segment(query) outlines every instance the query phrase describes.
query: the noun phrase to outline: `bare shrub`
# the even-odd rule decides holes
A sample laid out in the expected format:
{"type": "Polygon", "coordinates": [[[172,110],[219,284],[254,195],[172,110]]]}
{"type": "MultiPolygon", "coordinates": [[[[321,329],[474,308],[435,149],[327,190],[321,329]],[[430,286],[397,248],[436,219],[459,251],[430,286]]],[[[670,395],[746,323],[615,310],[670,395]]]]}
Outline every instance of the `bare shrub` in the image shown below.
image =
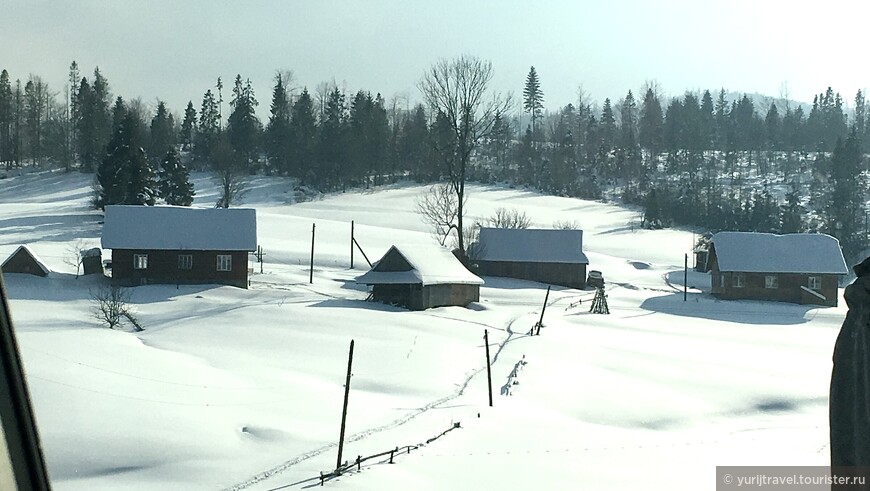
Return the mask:
{"type": "Polygon", "coordinates": [[[130,293],[126,290],[122,288],[114,286],[105,286],[91,292],[91,297],[94,303],[93,313],[95,318],[102,324],[111,329],[120,329],[125,319],[128,322],[134,327],[135,331],[142,331],[143,329],[136,319],[133,309],[129,304],[130,300],[130,293]]]}
{"type": "Polygon", "coordinates": [[[581,230],[581,226],[579,222],[575,220],[557,220],[553,222],[553,228],[561,230],[581,230]]]}
{"type": "Polygon", "coordinates": [[[531,219],[525,212],[521,212],[515,209],[507,209],[502,207],[496,210],[496,214],[485,220],[485,225],[493,228],[514,229],[526,229],[530,227],[531,223],[531,219]]]}

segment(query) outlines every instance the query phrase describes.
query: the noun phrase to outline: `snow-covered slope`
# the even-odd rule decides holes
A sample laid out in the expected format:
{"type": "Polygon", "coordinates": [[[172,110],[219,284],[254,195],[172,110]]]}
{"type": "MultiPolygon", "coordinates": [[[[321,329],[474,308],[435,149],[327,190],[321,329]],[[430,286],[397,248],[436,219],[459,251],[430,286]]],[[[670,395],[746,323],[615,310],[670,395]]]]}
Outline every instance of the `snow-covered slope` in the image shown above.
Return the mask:
{"type": "MultiPolygon", "coordinates": [[[[15,274],[4,276],[53,485],[59,490],[124,489],[298,489],[320,483],[314,477],[335,467],[349,342],[355,342],[344,461],[427,440],[459,422],[461,427],[388,465],[378,458],[326,485],[343,489],[714,489],[715,465],[822,464],[827,462],[827,392],[833,343],[846,309],[744,301],[722,303],[708,296],[709,276],[690,272],[688,301],[682,301],[683,256],[693,247],[691,232],[638,230],[638,212],[615,206],[491,186],[469,186],[470,215],[486,218],[502,206],[527,212],[536,227],[548,227],[556,220],[579,222],[591,268],[605,272],[611,316],[588,314],[592,292],[553,287],[540,336],[526,335],[539,316],[547,285],[487,276],[477,305],[412,312],[363,301],[367,292],[352,280],[367,270],[359,253],[349,269],[350,220],[355,220],[356,238],[373,261],[391,246],[435,243],[414,210],[423,186],[399,185],[296,203],[292,180],[257,178],[244,204],[258,210],[258,241],[266,253],[262,275],[257,263],[250,290],[213,286],[145,286],[132,289],[132,299],[145,330],[137,334],[103,329],[90,316],[89,291],[101,286],[101,279],[75,276],[64,260],[78,239],[98,244],[101,215],[89,209],[90,176],[43,173],[7,178],[0,192],[0,256],[27,242],[54,271],[47,279],[15,274]],[[483,337],[487,328],[491,345],[494,406],[488,408],[483,337]],[[317,224],[314,283],[307,282],[312,222],[317,224]]],[[[197,177],[197,206],[211,206],[216,193],[206,176],[197,177]]]]}

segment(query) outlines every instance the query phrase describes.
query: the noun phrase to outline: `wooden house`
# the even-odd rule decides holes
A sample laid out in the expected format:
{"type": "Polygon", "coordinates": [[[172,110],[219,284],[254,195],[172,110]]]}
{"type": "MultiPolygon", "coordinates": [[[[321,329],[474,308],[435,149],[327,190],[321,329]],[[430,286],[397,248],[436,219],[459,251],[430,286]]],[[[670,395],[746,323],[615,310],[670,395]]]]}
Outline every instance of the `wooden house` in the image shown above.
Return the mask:
{"type": "Polygon", "coordinates": [[[447,249],[433,246],[425,247],[416,246],[400,247],[393,245],[369,271],[356,279],[357,283],[371,286],[373,300],[402,306],[411,310],[421,310],[442,306],[465,306],[472,302],[479,301],[479,288],[484,281],[468,271],[462,263],[447,249]]]}
{"type": "Polygon", "coordinates": [[[586,270],[589,262],[582,249],[583,232],[579,230],[545,229],[508,229],[484,227],[480,229],[479,239],[470,249],[472,260],[478,267],[477,273],[486,276],[508,277],[582,289],[586,287],[586,270]]]}
{"type": "Polygon", "coordinates": [[[131,285],[154,283],[184,284],[201,283],[225,284],[248,288],[248,253],[257,249],[256,218],[255,210],[238,208],[195,208],[175,206],[144,206],[114,205],[105,207],[105,219],[102,234],[102,248],[111,249],[112,277],[119,283],[131,285]]]}
{"type": "Polygon", "coordinates": [[[838,302],[839,278],[848,272],[838,240],[826,234],[794,234],[778,235],[766,233],[738,232],[720,232],[712,236],[708,260],[711,277],[713,296],[725,299],[753,299],[836,306],[838,302]]]}
{"type": "Polygon", "coordinates": [[[51,271],[45,263],[37,256],[35,252],[26,245],[21,245],[4,261],[0,267],[3,273],[19,273],[30,274],[43,277],[47,276],[51,271]]]}

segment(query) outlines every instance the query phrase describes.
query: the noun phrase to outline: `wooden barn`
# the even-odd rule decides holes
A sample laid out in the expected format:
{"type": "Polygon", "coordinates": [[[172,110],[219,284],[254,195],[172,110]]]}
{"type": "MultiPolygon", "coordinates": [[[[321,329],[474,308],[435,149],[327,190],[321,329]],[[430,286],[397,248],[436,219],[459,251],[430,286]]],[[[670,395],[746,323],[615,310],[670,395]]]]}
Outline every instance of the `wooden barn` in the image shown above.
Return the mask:
{"type": "Polygon", "coordinates": [[[19,273],[30,274],[43,277],[47,276],[51,271],[41,259],[37,256],[35,252],[26,245],[21,245],[4,261],[0,267],[3,273],[19,273]]]}
{"type": "Polygon", "coordinates": [[[838,304],[838,285],[840,277],[848,272],[838,240],[826,234],[794,234],[778,235],[766,233],[738,232],[719,232],[712,237],[708,260],[711,277],[713,295],[725,299],[751,299],[834,306],[838,304]]]}
{"type": "Polygon", "coordinates": [[[479,239],[471,248],[472,262],[478,265],[477,273],[486,276],[495,276],[515,278],[581,289],[586,288],[586,270],[589,262],[582,249],[583,232],[579,230],[545,229],[506,229],[485,227],[480,229],[479,239]]]}
{"type": "Polygon", "coordinates": [[[154,283],[177,284],[194,284],[207,283],[224,284],[248,288],[248,253],[257,249],[256,214],[254,209],[195,208],[175,206],[146,206],[114,205],[105,207],[105,217],[102,235],[102,248],[111,250],[112,278],[120,283],[130,285],[154,283]]]}
{"type": "Polygon", "coordinates": [[[472,302],[479,301],[479,288],[484,281],[467,270],[463,264],[449,251],[440,247],[422,247],[418,246],[397,248],[394,244],[384,255],[371,270],[356,279],[357,283],[371,286],[373,300],[402,306],[411,310],[421,310],[442,306],[465,306],[472,302]]]}

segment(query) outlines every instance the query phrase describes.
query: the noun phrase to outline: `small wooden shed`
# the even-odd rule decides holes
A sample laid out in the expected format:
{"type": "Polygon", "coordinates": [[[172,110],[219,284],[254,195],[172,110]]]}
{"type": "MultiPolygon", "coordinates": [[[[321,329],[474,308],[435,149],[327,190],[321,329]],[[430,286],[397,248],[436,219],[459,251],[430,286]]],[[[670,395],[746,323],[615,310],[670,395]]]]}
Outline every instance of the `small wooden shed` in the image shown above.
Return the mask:
{"type": "Polygon", "coordinates": [[[515,278],[581,289],[586,287],[586,271],[589,261],[582,249],[583,230],[541,229],[507,229],[482,227],[480,231],[479,240],[471,246],[472,263],[479,265],[478,273],[485,276],[495,276],[515,278]]]}
{"type": "Polygon", "coordinates": [[[430,308],[444,306],[465,306],[472,302],[479,301],[479,287],[485,282],[467,270],[463,264],[447,249],[434,246],[409,246],[400,248],[394,245],[384,255],[369,271],[356,279],[357,283],[371,286],[373,300],[402,306],[411,310],[424,310],[430,308]]]}
{"type": "Polygon", "coordinates": [[[104,274],[102,259],[102,252],[100,248],[92,248],[81,252],[81,260],[83,275],[98,274],[104,274]]]}
{"type": "Polygon", "coordinates": [[[708,261],[711,273],[712,295],[725,299],[748,299],[782,301],[803,304],[834,306],[838,304],[839,278],[848,272],[838,240],[826,234],[790,234],[780,235],[750,232],[719,232],[712,237],[708,261]]]}
{"type": "Polygon", "coordinates": [[[26,245],[21,245],[4,261],[0,267],[3,273],[21,273],[30,274],[43,277],[47,276],[51,271],[41,259],[37,256],[35,252],[26,245]]]}

